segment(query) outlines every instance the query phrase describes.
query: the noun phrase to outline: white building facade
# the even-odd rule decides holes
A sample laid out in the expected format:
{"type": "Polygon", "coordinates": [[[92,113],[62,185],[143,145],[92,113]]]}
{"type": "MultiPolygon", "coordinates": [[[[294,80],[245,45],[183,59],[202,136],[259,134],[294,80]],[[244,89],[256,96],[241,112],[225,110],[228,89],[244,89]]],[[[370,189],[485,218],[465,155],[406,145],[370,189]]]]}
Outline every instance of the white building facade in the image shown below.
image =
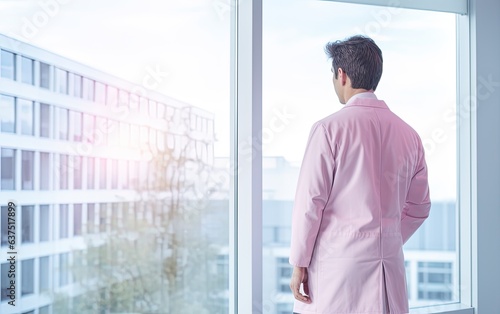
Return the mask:
{"type": "Polygon", "coordinates": [[[212,163],[214,134],[213,114],[147,89],[155,81],[152,76],[141,85],[136,85],[34,46],[0,35],[0,143],[1,165],[0,169],[1,291],[0,313],[46,314],[54,312],[52,306],[54,294],[62,291],[77,295],[78,291],[70,267],[75,261],[74,252],[85,248],[84,235],[106,233],[119,218],[137,214],[138,201],[137,190],[148,177],[148,163],[155,154],[169,149],[173,151],[185,138],[186,127],[193,142],[193,153],[207,164],[212,163]],[[8,216],[8,202],[16,204],[15,229],[15,246],[16,270],[15,293],[16,307],[11,306],[8,257],[13,250],[9,249],[8,216]]]}

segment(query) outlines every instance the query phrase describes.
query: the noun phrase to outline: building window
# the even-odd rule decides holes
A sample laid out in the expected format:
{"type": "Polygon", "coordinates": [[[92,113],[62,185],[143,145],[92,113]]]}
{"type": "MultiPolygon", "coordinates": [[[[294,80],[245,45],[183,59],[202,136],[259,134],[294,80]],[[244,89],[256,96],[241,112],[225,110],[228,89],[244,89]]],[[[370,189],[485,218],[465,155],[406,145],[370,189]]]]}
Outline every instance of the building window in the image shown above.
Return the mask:
{"type": "Polygon", "coordinates": [[[68,155],[62,155],[61,153],[59,163],[59,189],[68,189],[68,176],[69,172],[68,165],[68,155]]]}
{"type": "Polygon", "coordinates": [[[102,233],[106,232],[107,226],[107,218],[108,204],[106,203],[101,203],[99,207],[99,232],[102,233]]]}
{"type": "Polygon", "coordinates": [[[70,124],[73,131],[72,140],[77,142],[81,142],[82,141],[83,133],[83,121],[82,119],[83,117],[81,112],[70,111],[70,119],[71,123],[70,124]]]}
{"type": "Polygon", "coordinates": [[[292,268],[288,261],[288,258],[280,257],[279,256],[276,260],[277,270],[277,276],[278,292],[286,293],[290,293],[290,291],[289,284],[293,269],[292,268]]]}
{"type": "Polygon", "coordinates": [[[116,107],[118,104],[118,89],[115,87],[111,86],[107,86],[106,101],[106,105],[113,107],[116,107]]]}
{"type": "Polygon", "coordinates": [[[129,143],[130,131],[129,124],[124,122],[120,122],[120,128],[119,135],[120,145],[123,147],[128,147],[129,143]]]}
{"type": "Polygon", "coordinates": [[[3,246],[7,245],[8,239],[8,207],[6,206],[1,206],[0,211],[1,216],[0,219],[0,227],[1,235],[0,233],[1,242],[1,246],[3,246]]]}
{"type": "Polygon", "coordinates": [[[34,83],[34,62],[32,59],[24,57],[21,57],[21,82],[33,85],[34,83]]]}
{"type": "Polygon", "coordinates": [[[149,109],[148,99],[143,97],[140,97],[140,107],[139,107],[141,114],[148,115],[149,109]]]}
{"type": "Polygon", "coordinates": [[[105,104],[106,102],[106,85],[100,82],[95,82],[95,102],[99,103],[100,104],[105,104]]]}
{"type": "Polygon", "coordinates": [[[78,75],[73,73],[72,76],[73,85],[72,96],[79,98],[82,98],[82,76],[78,75]]]}
{"type": "Polygon", "coordinates": [[[123,90],[119,90],[119,104],[120,106],[124,106],[129,107],[129,93],[127,91],[123,90]]]}
{"type": "Polygon", "coordinates": [[[1,114],[0,116],[1,132],[12,133],[16,133],[16,127],[15,120],[16,122],[15,103],[15,98],[10,96],[0,95],[0,110],[1,114]]]}
{"type": "Polygon", "coordinates": [[[50,188],[50,178],[51,170],[50,172],[51,167],[50,162],[50,153],[41,152],[40,155],[40,190],[49,190],[50,188]]]}
{"type": "Polygon", "coordinates": [[[291,302],[289,303],[278,303],[276,307],[276,314],[289,314],[293,312],[293,303],[291,302]]]}
{"type": "Polygon", "coordinates": [[[139,147],[140,137],[140,128],[138,125],[132,124],[130,126],[130,147],[133,148],[137,148],[139,147]]]}
{"type": "Polygon", "coordinates": [[[76,189],[82,189],[82,172],[83,174],[82,167],[82,157],[80,156],[73,156],[73,171],[74,169],[73,178],[73,188],[76,189]]]}
{"type": "Polygon", "coordinates": [[[63,253],[59,254],[59,287],[63,287],[69,283],[69,253],[63,253]]]}
{"type": "Polygon", "coordinates": [[[40,307],[39,310],[38,314],[50,314],[50,307],[51,309],[50,305],[46,305],[48,306],[40,307]]]}
{"type": "Polygon", "coordinates": [[[22,243],[33,243],[34,241],[34,206],[30,205],[31,206],[21,206],[21,237],[22,243]]]}
{"type": "Polygon", "coordinates": [[[43,137],[50,138],[50,129],[51,125],[50,112],[50,105],[42,103],[40,105],[40,136],[43,137]]]}
{"type": "Polygon", "coordinates": [[[129,161],[129,186],[127,186],[131,189],[137,189],[139,186],[139,162],[137,161],[129,161]]]}
{"type": "Polygon", "coordinates": [[[55,77],[56,81],[55,84],[56,88],[56,92],[58,92],[64,94],[68,94],[68,72],[64,70],[57,68],[55,70],[55,77]]]}
{"type": "Polygon", "coordinates": [[[40,205],[40,221],[39,225],[40,229],[40,242],[45,242],[50,240],[50,232],[51,228],[50,227],[50,210],[49,205],[40,205]]]}
{"type": "Polygon", "coordinates": [[[34,124],[33,101],[30,101],[18,98],[17,101],[17,111],[18,119],[21,129],[21,134],[26,135],[34,135],[34,124]]]}
{"type": "Polygon", "coordinates": [[[87,204],[87,233],[90,234],[94,232],[95,218],[95,204],[87,204]]]}
{"type": "Polygon", "coordinates": [[[74,204],[73,207],[73,234],[74,236],[78,236],[82,234],[82,204],[74,204]]]}
{"type": "Polygon", "coordinates": [[[117,189],[118,187],[118,174],[119,176],[118,169],[118,160],[113,159],[112,161],[111,159],[111,172],[112,170],[111,179],[111,188],[113,189],[117,189]]]}
{"type": "Polygon", "coordinates": [[[40,86],[41,88],[50,89],[50,65],[42,62],[40,62],[40,86]]]}
{"type": "Polygon", "coordinates": [[[95,183],[95,159],[92,157],[88,157],[87,160],[87,189],[94,189],[95,183]]]}
{"type": "Polygon", "coordinates": [[[15,171],[16,165],[15,160],[16,150],[7,148],[1,148],[1,157],[0,178],[1,176],[0,189],[3,190],[15,190],[15,171]]]}
{"type": "Polygon", "coordinates": [[[48,256],[43,256],[39,258],[39,289],[40,293],[47,292],[49,291],[50,287],[50,269],[49,265],[50,261],[50,257],[48,256]]]}
{"type": "Polygon", "coordinates": [[[101,158],[100,161],[100,173],[99,188],[102,189],[106,189],[107,187],[107,174],[106,159],[101,158]]]}
{"type": "Polygon", "coordinates": [[[23,260],[21,263],[21,295],[23,296],[31,294],[35,293],[34,292],[34,259],[29,259],[27,260],[23,260]]]}
{"type": "Polygon", "coordinates": [[[139,106],[140,102],[138,94],[132,93],[130,95],[130,101],[129,105],[130,111],[134,113],[138,113],[139,111],[139,106]]]}
{"type": "Polygon", "coordinates": [[[448,301],[453,301],[453,281],[452,283],[453,270],[451,262],[418,262],[418,300],[425,300],[448,301]]]}
{"type": "Polygon", "coordinates": [[[128,183],[129,178],[128,173],[129,168],[127,160],[120,160],[119,163],[119,171],[120,181],[119,183],[121,188],[124,189],[128,188],[129,186],[129,181],[128,183]]]}
{"type": "Polygon", "coordinates": [[[68,208],[68,204],[60,204],[59,207],[59,239],[63,239],[68,237],[68,219],[69,215],[68,208]]]}
{"type": "Polygon", "coordinates": [[[32,151],[22,151],[21,175],[21,179],[22,189],[25,190],[33,190],[34,186],[34,152],[32,151]]]}
{"type": "Polygon", "coordinates": [[[83,92],[82,95],[83,99],[91,101],[94,101],[94,81],[90,79],[83,77],[82,92],[83,92]]]}
{"type": "Polygon", "coordinates": [[[58,139],[63,140],[68,140],[69,118],[69,110],[64,108],[57,108],[59,122],[58,125],[59,126],[58,131],[58,139]]]}
{"type": "Polygon", "coordinates": [[[95,135],[96,139],[95,140],[95,144],[103,146],[107,145],[108,129],[109,128],[108,119],[101,117],[97,117],[96,121],[97,125],[95,135]]]}
{"type": "Polygon", "coordinates": [[[157,118],[162,119],[164,119],[166,114],[166,108],[165,104],[159,103],[157,103],[157,118]]]}
{"type": "Polygon", "coordinates": [[[1,264],[1,301],[7,300],[11,298],[8,297],[11,295],[10,291],[15,297],[15,291],[13,290],[8,290],[10,287],[10,278],[8,277],[10,268],[10,264],[8,263],[3,263],[5,264],[1,264]]]}
{"type": "Polygon", "coordinates": [[[94,143],[95,135],[96,132],[95,127],[95,119],[94,115],[84,114],[83,129],[83,140],[89,143],[94,143]]]}
{"type": "Polygon", "coordinates": [[[157,102],[152,100],[149,100],[149,115],[152,117],[157,117],[157,102]]]}
{"type": "Polygon", "coordinates": [[[215,278],[217,278],[216,289],[219,290],[225,290],[229,289],[229,281],[226,279],[229,278],[229,255],[227,254],[219,254],[218,256],[217,254],[216,265],[216,274],[215,278]]]}
{"type": "Polygon", "coordinates": [[[15,58],[15,54],[4,50],[1,50],[1,54],[0,58],[1,62],[0,67],[0,76],[3,78],[14,80],[16,79],[15,74],[15,63],[16,65],[15,58]]]}

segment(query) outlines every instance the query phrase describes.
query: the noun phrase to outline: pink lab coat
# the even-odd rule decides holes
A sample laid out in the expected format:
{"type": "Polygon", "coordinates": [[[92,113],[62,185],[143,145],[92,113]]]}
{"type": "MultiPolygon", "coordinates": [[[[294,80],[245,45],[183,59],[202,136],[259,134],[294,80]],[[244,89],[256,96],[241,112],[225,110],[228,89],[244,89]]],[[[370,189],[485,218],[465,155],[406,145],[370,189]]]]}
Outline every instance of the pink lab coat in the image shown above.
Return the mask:
{"type": "Polygon", "coordinates": [[[383,101],[378,100],[372,92],[354,95],[344,108],[314,124],[310,134],[299,177],[293,212],[290,263],[295,266],[307,267],[311,304],[306,304],[295,300],[294,311],[301,314],[368,313],[383,313],[384,301],[391,314],[409,313],[405,276],[403,245],[429,215],[430,203],[426,166],[423,147],[420,138],[413,129],[391,111],[383,101]]]}

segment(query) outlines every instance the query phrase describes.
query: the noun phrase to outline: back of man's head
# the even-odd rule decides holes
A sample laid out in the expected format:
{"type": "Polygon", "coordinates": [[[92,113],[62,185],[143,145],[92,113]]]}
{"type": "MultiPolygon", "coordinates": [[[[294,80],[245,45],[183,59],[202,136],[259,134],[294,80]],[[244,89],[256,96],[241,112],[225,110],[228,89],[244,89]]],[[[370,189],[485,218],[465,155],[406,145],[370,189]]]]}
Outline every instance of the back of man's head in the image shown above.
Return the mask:
{"type": "Polygon", "coordinates": [[[357,89],[375,90],[381,78],[383,67],[383,62],[382,53],[380,49],[372,39],[361,35],[356,35],[341,41],[339,40],[328,43],[325,48],[328,57],[332,59],[332,70],[337,78],[338,69],[341,68],[347,75],[351,81],[352,88],[357,89]]]}

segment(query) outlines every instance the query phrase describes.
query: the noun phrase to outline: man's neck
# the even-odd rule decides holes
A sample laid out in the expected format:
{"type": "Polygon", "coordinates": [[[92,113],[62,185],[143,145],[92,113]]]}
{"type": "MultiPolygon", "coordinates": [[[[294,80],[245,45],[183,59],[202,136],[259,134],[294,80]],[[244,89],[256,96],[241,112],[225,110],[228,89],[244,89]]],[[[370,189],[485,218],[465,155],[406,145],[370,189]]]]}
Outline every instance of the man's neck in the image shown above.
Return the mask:
{"type": "Polygon", "coordinates": [[[359,89],[355,89],[349,88],[351,89],[346,89],[344,94],[344,98],[346,103],[350,100],[349,99],[353,97],[354,95],[367,92],[373,92],[373,90],[359,89]]]}

